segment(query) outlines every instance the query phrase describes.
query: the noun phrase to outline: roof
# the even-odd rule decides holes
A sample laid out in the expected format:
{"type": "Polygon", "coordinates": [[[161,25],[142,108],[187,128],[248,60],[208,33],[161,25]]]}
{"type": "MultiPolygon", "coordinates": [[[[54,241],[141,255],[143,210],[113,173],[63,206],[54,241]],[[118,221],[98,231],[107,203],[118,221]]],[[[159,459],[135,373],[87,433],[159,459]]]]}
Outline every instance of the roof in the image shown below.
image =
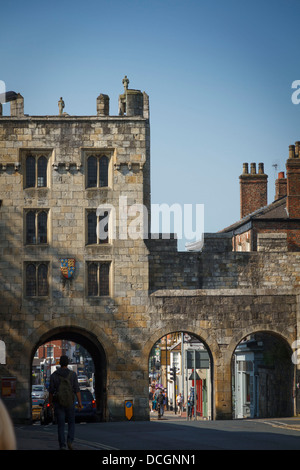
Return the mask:
{"type": "Polygon", "coordinates": [[[276,219],[285,220],[289,220],[289,218],[286,207],[286,203],[287,197],[285,196],[268,205],[261,208],[249,214],[240,220],[229,226],[219,231],[219,233],[229,232],[241,227],[245,225],[254,220],[272,220],[276,219]]]}

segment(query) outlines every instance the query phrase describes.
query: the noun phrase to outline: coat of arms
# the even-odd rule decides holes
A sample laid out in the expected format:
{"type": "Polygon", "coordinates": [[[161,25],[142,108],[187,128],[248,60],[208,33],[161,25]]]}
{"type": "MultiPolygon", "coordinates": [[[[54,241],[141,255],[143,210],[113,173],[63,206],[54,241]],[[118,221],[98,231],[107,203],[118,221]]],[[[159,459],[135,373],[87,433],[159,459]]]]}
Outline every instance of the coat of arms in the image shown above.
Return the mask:
{"type": "Polygon", "coordinates": [[[62,274],[66,279],[70,279],[73,275],[75,270],[75,262],[76,262],[74,258],[63,258],[65,259],[61,259],[61,270],[62,274]]]}

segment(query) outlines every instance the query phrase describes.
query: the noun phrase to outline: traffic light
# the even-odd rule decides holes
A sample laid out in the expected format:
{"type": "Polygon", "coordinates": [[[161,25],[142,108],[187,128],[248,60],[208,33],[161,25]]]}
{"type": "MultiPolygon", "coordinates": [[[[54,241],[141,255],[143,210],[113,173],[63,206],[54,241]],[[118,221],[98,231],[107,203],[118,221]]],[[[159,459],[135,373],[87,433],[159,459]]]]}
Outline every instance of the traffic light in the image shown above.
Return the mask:
{"type": "Polygon", "coordinates": [[[176,369],[174,366],[172,369],[171,367],[170,374],[170,379],[171,381],[175,381],[176,377],[176,369]]]}

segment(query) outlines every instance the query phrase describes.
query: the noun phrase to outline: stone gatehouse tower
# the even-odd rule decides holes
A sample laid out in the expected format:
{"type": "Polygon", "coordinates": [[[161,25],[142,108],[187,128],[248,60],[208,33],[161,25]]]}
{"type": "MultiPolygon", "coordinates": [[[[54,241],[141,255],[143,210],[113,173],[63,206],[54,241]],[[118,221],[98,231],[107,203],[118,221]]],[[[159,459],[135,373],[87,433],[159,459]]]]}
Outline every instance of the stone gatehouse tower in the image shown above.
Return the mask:
{"type": "Polygon", "coordinates": [[[19,94],[11,104],[11,116],[1,116],[0,131],[1,268],[0,337],[6,347],[6,361],[0,367],[0,377],[13,376],[17,378],[17,401],[7,401],[14,414],[29,418],[30,366],[34,349],[46,340],[62,337],[78,340],[90,351],[96,366],[96,390],[101,416],[106,417],[118,415],[117,409],[126,397],[138,399],[134,408],[147,411],[145,399],[147,387],[146,372],[141,369],[141,339],[148,322],[146,312],[148,300],[148,252],[142,237],[129,237],[126,231],[133,217],[127,212],[134,204],[150,206],[150,166],[149,101],[146,93],[130,89],[125,81],[124,92],[120,97],[120,116],[109,116],[109,97],[102,94],[96,99],[96,116],[68,116],[61,97],[57,116],[25,116],[23,98],[19,94]],[[65,269],[61,271],[62,262],[65,269]]]}
{"type": "MultiPolygon", "coordinates": [[[[281,233],[267,229],[255,236],[255,251],[234,251],[236,232],[229,229],[216,234],[205,234],[205,243],[201,250],[178,253],[175,240],[145,238],[150,224],[150,155],[149,100],[147,94],[129,88],[127,76],[123,81],[124,91],[119,98],[119,116],[109,116],[109,96],[101,93],[96,99],[96,116],[70,116],[61,97],[56,116],[29,116],[24,113],[24,100],[20,94],[10,93],[10,116],[0,115],[0,376],[2,391],[6,379],[13,379],[17,387],[11,395],[3,398],[13,418],[20,421],[30,420],[31,366],[35,349],[48,340],[68,339],[79,343],[87,349],[94,360],[97,404],[100,418],[106,421],[124,419],[124,400],[133,400],[134,419],[149,419],[148,394],[148,362],[151,348],[163,336],[174,331],[187,331],[201,339],[209,351],[212,369],[212,418],[217,419],[232,418],[232,396],[231,367],[234,350],[243,338],[257,332],[268,332],[281,339],[292,356],[294,342],[299,336],[300,252],[291,250],[287,226],[281,233]]],[[[295,151],[288,159],[288,167],[292,173],[293,228],[297,226],[298,216],[300,154],[295,151]]],[[[289,406],[296,413],[297,364],[292,364],[294,380],[289,386],[289,406]]]]}

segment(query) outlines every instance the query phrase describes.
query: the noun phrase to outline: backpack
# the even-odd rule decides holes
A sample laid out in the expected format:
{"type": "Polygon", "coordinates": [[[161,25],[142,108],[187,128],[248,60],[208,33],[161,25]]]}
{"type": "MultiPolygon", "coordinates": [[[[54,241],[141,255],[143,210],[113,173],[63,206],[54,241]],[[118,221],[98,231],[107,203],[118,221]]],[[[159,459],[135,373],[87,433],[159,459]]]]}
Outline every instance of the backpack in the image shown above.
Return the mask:
{"type": "Polygon", "coordinates": [[[74,402],[74,394],[73,389],[71,383],[72,372],[70,370],[69,373],[66,377],[60,376],[59,375],[60,381],[60,383],[58,388],[57,397],[58,402],[61,406],[68,407],[72,406],[74,402]]]}

